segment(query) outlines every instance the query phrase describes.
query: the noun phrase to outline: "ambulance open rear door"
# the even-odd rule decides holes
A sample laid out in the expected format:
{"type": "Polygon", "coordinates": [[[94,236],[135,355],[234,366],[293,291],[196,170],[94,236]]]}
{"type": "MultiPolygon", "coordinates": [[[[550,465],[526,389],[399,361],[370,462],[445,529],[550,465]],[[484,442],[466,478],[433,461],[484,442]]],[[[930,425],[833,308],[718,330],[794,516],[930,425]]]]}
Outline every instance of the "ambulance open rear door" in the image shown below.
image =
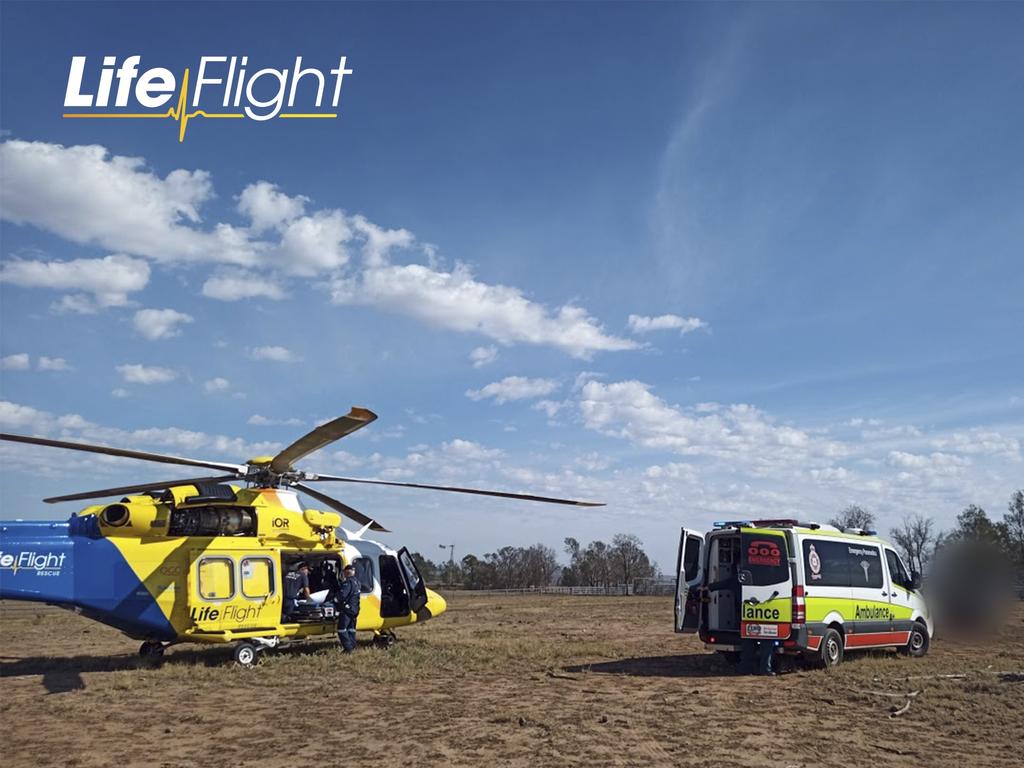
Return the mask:
{"type": "Polygon", "coordinates": [[[675,602],[675,631],[681,633],[696,633],[699,627],[701,610],[699,590],[702,585],[704,577],[704,536],[698,531],[682,528],[677,559],[677,578],[675,602]]]}
{"type": "Polygon", "coordinates": [[[792,575],[789,562],[789,549],[785,533],[777,530],[741,528],[739,581],[741,588],[741,637],[759,639],[782,640],[790,637],[792,620],[792,575]]]}

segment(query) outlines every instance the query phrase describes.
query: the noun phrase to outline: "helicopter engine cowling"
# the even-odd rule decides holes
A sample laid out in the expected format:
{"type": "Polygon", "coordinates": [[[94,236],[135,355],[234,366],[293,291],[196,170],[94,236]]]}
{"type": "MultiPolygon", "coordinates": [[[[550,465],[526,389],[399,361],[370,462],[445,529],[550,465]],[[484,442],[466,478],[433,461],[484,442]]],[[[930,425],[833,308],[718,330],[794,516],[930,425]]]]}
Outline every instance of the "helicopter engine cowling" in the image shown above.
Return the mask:
{"type": "Polygon", "coordinates": [[[130,522],[130,513],[128,507],[123,504],[112,504],[104,508],[99,516],[102,523],[107,526],[114,527],[120,527],[126,525],[130,522]]]}

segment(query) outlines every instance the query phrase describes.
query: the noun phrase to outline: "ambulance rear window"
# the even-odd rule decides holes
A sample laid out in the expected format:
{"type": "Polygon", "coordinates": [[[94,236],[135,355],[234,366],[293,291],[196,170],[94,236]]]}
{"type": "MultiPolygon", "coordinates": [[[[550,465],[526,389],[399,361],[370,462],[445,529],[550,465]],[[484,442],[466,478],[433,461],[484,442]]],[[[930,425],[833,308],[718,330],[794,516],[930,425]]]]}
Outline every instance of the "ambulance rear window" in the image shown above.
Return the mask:
{"type": "Polygon", "coordinates": [[[786,582],[790,579],[786,539],[780,535],[751,533],[742,533],[741,538],[741,568],[751,573],[751,584],[757,586],[771,585],[786,582]]]}

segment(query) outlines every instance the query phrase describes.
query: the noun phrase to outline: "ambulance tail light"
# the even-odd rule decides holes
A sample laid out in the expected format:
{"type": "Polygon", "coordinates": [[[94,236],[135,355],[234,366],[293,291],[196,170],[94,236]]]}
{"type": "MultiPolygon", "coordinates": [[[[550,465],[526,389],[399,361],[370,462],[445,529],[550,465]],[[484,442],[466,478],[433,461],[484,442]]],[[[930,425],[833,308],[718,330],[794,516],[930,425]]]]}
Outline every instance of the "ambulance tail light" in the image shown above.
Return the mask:
{"type": "Polygon", "coordinates": [[[804,587],[801,585],[795,585],[792,591],[792,623],[795,625],[803,625],[806,621],[806,608],[804,587]]]}

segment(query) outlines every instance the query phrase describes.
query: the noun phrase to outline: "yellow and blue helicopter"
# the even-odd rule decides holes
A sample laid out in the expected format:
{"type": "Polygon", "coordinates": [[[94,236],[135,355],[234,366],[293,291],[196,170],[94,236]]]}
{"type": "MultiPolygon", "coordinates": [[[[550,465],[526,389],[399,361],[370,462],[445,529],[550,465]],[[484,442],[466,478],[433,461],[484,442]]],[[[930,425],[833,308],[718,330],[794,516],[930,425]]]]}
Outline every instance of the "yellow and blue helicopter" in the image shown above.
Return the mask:
{"type": "Polygon", "coordinates": [[[315,488],[309,483],[338,482],[425,489],[583,506],[600,504],[526,494],[310,473],[295,469],[293,463],[376,420],[374,412],[354,407],[348,414],[321,425],[273,456],[253,458],[242,464],[202,460],[30,436],[0,434],[2,440],[217,470],[221,475],[131,485],[43,499],[48,503],[122,496],[118,502],[90,506],[64,521],[0,521],[0,599],[42,602],[68,608],[142,641],[140,656],[158,660],[169,645],[180,643],[235,643],[234,656],[241,665],[253,665],[261,651],[335,632],[333,608],[325,598],[345,564],[353,563],[363,591],[357,629],[373,632],[376,644],[389,645],[394,639],[393,629],[437,616],[447,608],[443,597],[426,586],[407,548],[393,549],[364,537],[368,531],[387,531],[378,522],[315,488]],[[283,576],[301,561],[310,566],[310,588],[314,598],[297,612],[285,611],[283,576]],[[313,498],[333,511],[302,508],[297,490],[313,498]],[[362,526],[354,532],[341,528],[342,515],[362,526]]]}

